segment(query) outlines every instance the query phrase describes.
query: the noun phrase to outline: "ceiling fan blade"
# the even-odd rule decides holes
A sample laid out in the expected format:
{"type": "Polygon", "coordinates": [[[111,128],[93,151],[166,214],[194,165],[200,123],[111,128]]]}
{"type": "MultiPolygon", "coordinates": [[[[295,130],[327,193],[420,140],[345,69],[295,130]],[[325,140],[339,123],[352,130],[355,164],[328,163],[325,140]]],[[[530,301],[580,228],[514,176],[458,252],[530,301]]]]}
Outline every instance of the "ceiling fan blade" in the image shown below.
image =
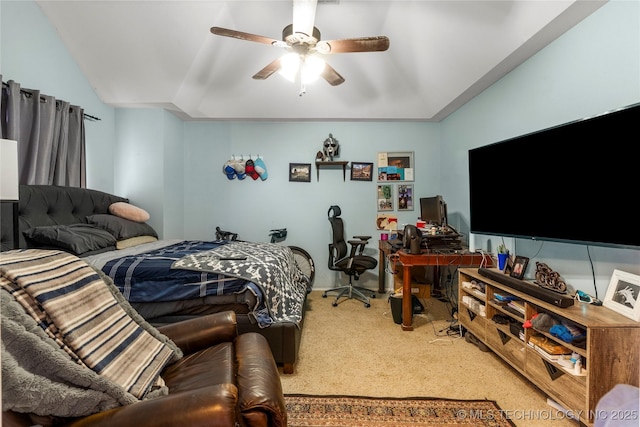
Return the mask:
{"type": "Polygon", "coordinates": [[[272,45],[279,45],[281,41],[274,39],[262,36],[239,31],[218,27],[211,27],[210,31],[214,34],[227,37],[235,38],[243,40],[267,44],[272,45]]]}
{"type": "Polygon", "coordinates": [[[389,39],[385,36],[377,36],[373,37],[366,37],[336,40],[320,41],[316,46],[317,51],[324,54],[346,53],[355,52],[363,52],[386,51],[389,47],[389,39]]]}
{"type": "Polygon", "coordinates": [[[316,14],[317,0],[293,0],[293,18],[292,22],[293,26],[293,33],[302,33],[308,36],[312,36],[313,34],[315,16],[316,14]]]}
{"type": "Polygon", "coordinates": [[[253,79],[263,80],[267,78],[276,72],[280,70],[281,66],[280,58],[277,58],[262,69],[253,76],[253,79]]]}
{"type": "Polygon", "coordinates": [[[345,80],[335,69],[328,64],[325,64],[325,67],[321,75],[330,85],[335,86],[342,84],[345,80]]]}

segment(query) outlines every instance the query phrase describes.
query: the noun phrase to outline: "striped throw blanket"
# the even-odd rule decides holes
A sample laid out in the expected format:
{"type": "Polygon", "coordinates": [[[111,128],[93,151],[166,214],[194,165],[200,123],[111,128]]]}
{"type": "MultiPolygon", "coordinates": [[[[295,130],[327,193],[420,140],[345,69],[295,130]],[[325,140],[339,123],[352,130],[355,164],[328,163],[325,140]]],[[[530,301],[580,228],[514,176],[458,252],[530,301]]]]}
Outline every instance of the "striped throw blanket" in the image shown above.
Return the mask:
{"type": "Polygon", "coordinates": [[[154,337],[134,321],[121,307],[107,286],[92,267],[74,255],[59,251],[30,250],[4,252],[0,257],[0,286],[7,290],[56,342],[78,363],[111,380],[139,399],[143,398],[153,387],[163,385],[160,372],[175,354],[171,348],[154,337]]]}

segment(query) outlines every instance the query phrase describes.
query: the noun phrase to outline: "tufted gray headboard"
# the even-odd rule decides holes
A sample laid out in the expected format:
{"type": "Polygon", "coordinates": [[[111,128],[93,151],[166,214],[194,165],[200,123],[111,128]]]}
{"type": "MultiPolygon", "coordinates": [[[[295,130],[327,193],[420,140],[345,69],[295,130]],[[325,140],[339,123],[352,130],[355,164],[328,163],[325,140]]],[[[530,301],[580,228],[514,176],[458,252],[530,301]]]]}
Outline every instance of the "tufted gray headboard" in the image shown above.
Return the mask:
{"type": "MultiPolygon", "coordinates": [[[[28,248],[29,244],[25,239],[22,232],[32,227],[54,225],[67,225],[87,222],[86,217],[95,214],[106,214],[110,204],[121,201],[128,203],[128,199],[95,190],[71,187],[40,185],[21,185],[19,189],[19,248],[28,248]]],[[[0,246],[1,250],[8,250],[13,248],[13,237],[11,232],[12,216],[12,211],[9,204],[3,204],[0,214],[0,246]]]]}

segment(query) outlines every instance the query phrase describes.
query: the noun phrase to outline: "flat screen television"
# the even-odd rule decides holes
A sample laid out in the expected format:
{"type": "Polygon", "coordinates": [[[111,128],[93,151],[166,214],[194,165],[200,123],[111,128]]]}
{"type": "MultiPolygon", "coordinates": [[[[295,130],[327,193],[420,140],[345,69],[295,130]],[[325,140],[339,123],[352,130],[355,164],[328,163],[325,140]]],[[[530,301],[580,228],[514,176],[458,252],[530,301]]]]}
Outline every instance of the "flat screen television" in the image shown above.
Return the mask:
{"type": "Polygon", "coordinates": [[[447,225],[447,213],[446,204],[444,201],[442,196],[438,195],[432,197],[420,198],[420,206],[421,212],[420,217],[423,221],[440,226],[447,225]]]}
{"type": "Polygon", "coordinates": [[[640,213],[637,209],[640,191],[640,162],[637,153],[640,140],[640,103],[589,118],[583,119],[469,150],[470,229],[471,233],[605,246],[640,248],[640,213]]]}

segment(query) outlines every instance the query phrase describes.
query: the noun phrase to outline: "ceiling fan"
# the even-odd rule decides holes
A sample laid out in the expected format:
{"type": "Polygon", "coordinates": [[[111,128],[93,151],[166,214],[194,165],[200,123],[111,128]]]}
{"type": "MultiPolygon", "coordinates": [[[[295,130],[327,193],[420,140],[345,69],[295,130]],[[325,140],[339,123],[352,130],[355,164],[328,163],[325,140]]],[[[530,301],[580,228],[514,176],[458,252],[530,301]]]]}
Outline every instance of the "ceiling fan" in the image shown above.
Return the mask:
{"type": "Polygon", "coordinates": [[[267,37],[219,27],[212,27],[211,32],[217,35],[266,44],[286,49],[288,53],[280,58],[274,60],[254,75],[254,79],[264,80],[278,71],[293,82],[299,74],[301,82],[301,96],[305,91],[305,84],[320,76],[324,78],[330,85],[335,86],[342,84],[345,80],[334,68],[324,62],[321,55],[335,54],[340,53],[385,51],[389,48],[389,40],[387,36],[364,37],[321,41],[320,31],[314,26],[317,0],[293,0],[293,23],[285,27],[282,32],[282,40],[278,40],[267,37]]]}

